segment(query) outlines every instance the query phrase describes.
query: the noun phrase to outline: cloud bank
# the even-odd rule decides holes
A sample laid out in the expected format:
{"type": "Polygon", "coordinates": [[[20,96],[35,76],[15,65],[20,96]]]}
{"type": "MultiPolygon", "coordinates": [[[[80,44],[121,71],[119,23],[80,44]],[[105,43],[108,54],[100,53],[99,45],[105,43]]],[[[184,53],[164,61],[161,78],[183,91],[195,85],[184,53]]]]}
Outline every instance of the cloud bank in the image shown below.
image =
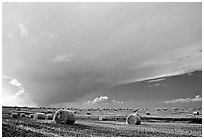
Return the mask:
{"type": "Polygon", "coordinates": [[[88,104],[93,104],[100,103],[105,101],[110,97],[104,96],[100,96],[98,97],[97,97],[91,101],[90,99],[87,103],[88,104]]]}
{"type": "Polygon", "coordinates": [[[194,98],[182,98],[168,101],[165,101],[166,104],[171,103],[182,103],[191,102],[195,102],[202,101],[202,98],[198,95],[194,98]]]}

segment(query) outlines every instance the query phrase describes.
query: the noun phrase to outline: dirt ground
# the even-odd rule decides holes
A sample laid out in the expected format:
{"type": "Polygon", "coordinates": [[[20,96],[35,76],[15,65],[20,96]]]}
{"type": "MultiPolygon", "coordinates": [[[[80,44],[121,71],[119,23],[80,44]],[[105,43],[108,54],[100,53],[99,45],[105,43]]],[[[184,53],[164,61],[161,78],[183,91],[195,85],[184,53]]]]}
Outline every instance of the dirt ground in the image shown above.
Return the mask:
{"type": "Polygon", "coordinates": [[[128,125],[124,122],[112,121],[107,121],[85,120],[77,120],[74,125],[60,125],[51,120],[37,120],[25,118],[20,118],[14,119],[8,118],[4,118],[2,122],[2,136],[5,137],[59,137],[57,136],[66,137],[192,137],[202,137],[202,124],[178,123],[168,123],[144,122],[140,125],[128,125]]]}
{"type": "Polygon", "coordinates": [[[52,120],[37,120],[30,118],[23,117],[11,118],[10,115],[13,112],[17,112],[20,116],[20,113],[24,113],[27,115],[37,112],[49,113],[54,114],[57,109],[33,108],[17,108],[13,107],[11,108],[7,107],[3,107],[2,112],[2,136],[5,137],[59,137],[57,136],[64,137],[192,137],[202,137],[202,114],[198,115],[192,115],[192,111],[171,111],[173,110],[162,111],[150,110],[151,115],[145,115],[145,111],[142,110],[138,112],[142,116],[142,121],[141,125],[130,125],[126,124],[125,120],[128,115],[135,112],[128,110],[121,110],[117,111],[113,110],[94,111],[90,111],[91,115],[87,115],[86,110],[75,111],[76,117],[76,121],[74,125],[63,125],[57,124],[52,120]],[[99,116],[103,116],[103,120],[99,122],[99,116]]]}

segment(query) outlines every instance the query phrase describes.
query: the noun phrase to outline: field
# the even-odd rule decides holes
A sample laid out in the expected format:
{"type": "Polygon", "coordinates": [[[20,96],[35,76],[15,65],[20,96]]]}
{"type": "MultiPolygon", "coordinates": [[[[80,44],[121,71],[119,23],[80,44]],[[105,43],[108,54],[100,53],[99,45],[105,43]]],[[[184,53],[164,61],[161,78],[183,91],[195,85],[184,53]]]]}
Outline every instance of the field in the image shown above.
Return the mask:
{"type": "Polygon", "coordinates": [[[50,113],[54,114],[57,109],[52,108],[48,109],[44,108],[28,108],[2,107],[2,136],[6,137],[56,137],[60,136],[65,137],[121,137],[183,137],[202,137],[202,115],[192,115],[192,111],[188,110],[165,110],[167,111],[148,110],[152,115],[145,115],[146,110],[141,110],[137,112],[142,116],[142,121],[141,125],[130,125],[126,124],[125,120],[128,115],[135,112],[131,110],[90,110],[90,115],[87,115],[87,110],[74,110],[76,115],[76,121],[74,125],[63,125],[57,124],[52,120],[39,120],[23,117],[13,118],[9,117],[12,112],[23,113],[27,114],[38,112],[50,113]],[[103,120],[99,120],[99,115],[103,116],[103,120]]]}

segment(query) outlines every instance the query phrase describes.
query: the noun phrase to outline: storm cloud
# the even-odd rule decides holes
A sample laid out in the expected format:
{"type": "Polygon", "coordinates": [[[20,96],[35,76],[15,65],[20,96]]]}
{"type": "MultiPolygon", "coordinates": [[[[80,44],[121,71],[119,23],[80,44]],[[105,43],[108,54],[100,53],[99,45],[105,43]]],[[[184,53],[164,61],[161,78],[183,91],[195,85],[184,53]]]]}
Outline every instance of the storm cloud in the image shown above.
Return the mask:
{"type": "MultiPolygon", "coordinates": [[[[10,75],[21,81],[26,91],[30,96],[33,102],[39,105],[47,105],[72,102],[83,102],[99,96],[109,96],[106,90],[117,85],[140,80],[162,75],[166,75],[174,73],[179,74],[186,72],[197,70],[201,70],[202,65],[201,58],[201,52],[196,50],[201,50],[202,46],[202,28],[201,3],[3,3],[3,13],[2,17],[3,21],[3,28],[2,34],[3,42],[2,49],[3,53],[2,70],[3,75],[10,75]],[[12,38],[7,35],[12,33],[12,38]]],[[[163,80],[152,80],[152,82],[158,82],[163,80]]]]}

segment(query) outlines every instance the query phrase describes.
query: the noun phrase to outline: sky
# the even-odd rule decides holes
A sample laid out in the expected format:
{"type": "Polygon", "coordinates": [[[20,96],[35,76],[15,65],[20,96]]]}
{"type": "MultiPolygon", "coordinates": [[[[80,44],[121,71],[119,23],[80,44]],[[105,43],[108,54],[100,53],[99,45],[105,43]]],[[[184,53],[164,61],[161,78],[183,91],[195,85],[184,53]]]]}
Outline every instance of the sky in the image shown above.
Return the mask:
{"type": "MultiPolygon", "coordinates": [[[[101,107],[107,105],[112,107],[115,101],[122,106],[126,106],[127,102],[147,103],[152,101],[144,99],[136,99],[137,94],[131,94],[112,92],[110,95],[110,89],[122,84],[136,82],[163,76],[177,75],[198,70],[202,71],[202,3],[197,3],[124,3],[120,2],[116,3],[70,3],[3,3],[2,12],[2,105],[32,106],[50,106],[93,107],[91,106],[101,107]],[[126,99],[125,95],[131,95],[126,99]]],[[[184,96],[181,98],[190,98],[192,99],[198,95],[193,96],[184,96]]],[[[167,100],[154,100],[161,103],[167,100]]],[[[175,100],[180,98],[171,98],[175,100]]]]}

